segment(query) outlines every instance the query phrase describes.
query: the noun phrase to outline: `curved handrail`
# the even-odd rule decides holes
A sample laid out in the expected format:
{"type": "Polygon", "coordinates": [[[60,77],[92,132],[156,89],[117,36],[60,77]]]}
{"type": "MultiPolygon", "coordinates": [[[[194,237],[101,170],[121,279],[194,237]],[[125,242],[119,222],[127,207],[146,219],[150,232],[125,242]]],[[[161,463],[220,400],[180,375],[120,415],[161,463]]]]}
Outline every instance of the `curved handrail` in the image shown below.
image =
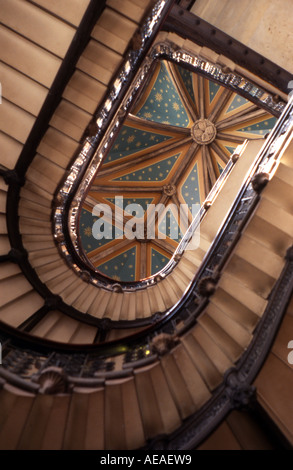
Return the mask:
{"type": "MultiPolygon", "coordinates": [[[[157,320],[152,325],[141,332],[126,338],[103,344],[81,345],[67,345],[39,339],[20,332],[15,333],[14,328],[5,326],[7,333],[2,333],[3,339],[5,335],[11,342],[12,349],[14,340],[24,347],[35,347],[35,351],[41,351],[49,357],[50,351],[54,350],[58,354],[64,353],[69,359],[72,353],[84,355],[85,357],[112,357],[116,355],[125,355],[130,352],[144,349],[146,360],[151,354],[151,339],[160,332],[167,330],[173,334],[182,335],[196,322],[197,317],[202,311],[207,302],[205,296],[200,294],[199,288],[201,279],[205,278],[207,273],[216,279],[239,239],[242,228],[251,214],[259,197],[252,186],[254,176],[265,172],[270,179],[277,168],[283,152],[292,137],[293,125],[293,99],[288,104],[273,130],[255,159],[251,169],[240,190],[231,210],[222,226],[192,283],[191,289],[183,297],[178,305],[169,311],[164,317],[157,320]],[[194,296],[201,301],[189,313],[189,319],[184,327],[176,330],[174,319],[181,315],[187,316],[190,303],[194,304],[194,296]],[[232,225],[238,216],[239,208],[243,214],[241,223],[237,225],[236,230],[229,235],[231,243],[222,253],[221,251],[227,231],[232,225]],[[218,256],[215,264],[215,256],[221,252],[220,263],[218,256]],[[244,201],[246,205],[246,210],[242,210],[244,201]],[[246,203],[249,198],[249,204],[246,203]]],[[[39,353],[35,352],[36,358],[39,353]]]]}
{"type": "MultiPolygon", "coordinates": [[[[107,277],[93,269],[92,265],[82,256],[77,232],[78,218],[79,211],[86,194],[87,189],[95,176],[130,108],[141,90],[141,86],[147,79],[153,63],[161,58],[167,59],[190,67],[195,71],[232,89],[275,115],[279,116],[284,107],[284,103],[280,102],[276,103],[273,96],[246,79],[232,72],[224,73],[221,67],[191,54],[168,42],[155,44],[146,58],[139,72],[131,83],[127,92],[115,114],[110,118],[105,109],[110,108],[119,100],[119,92],[125,84],[125,70],[126,64],[114,82],[114,87],[101,112],[97,114],[96,123],[97,133],[92,137],[87,137],[68,174],[56,197],[53,213],[54,237],[60,252],[72,269],[80,276],[98,287],[112,291],[117,281],[107,277]],[[103,138],[101,129],[107,129],[103,138]]],[[[203,207],[192,223],[169,262],[161,271],[146,279],[135,282],[118,282],[122,290],[131,292],[151,286],[171,272],[178,263],[178,257],[185,249],[189,239],[196,229],[206,211],[203,207]]],[[[228,174],[232,166],[229,164],[223,178],[228,174]]],[[[217,185],[209,196],[213,198],[213,193],[217,191],[217,185]]]]}

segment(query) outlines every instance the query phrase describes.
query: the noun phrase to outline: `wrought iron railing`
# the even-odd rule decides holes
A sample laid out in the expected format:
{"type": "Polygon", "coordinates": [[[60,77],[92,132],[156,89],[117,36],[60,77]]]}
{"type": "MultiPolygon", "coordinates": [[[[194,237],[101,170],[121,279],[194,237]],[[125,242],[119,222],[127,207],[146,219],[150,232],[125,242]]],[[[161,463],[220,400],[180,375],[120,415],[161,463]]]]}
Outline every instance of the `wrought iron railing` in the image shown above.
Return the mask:
{"type": "MultiPolygon", "coordinates": [[[[208,302],[208,298],[212,293],[227,260],[233,251],[248,219],[252,213],[259,199],[259,193],[266,182],[271,178],[275,171],[286,146],[292,137],[293,119],[293,104],[289,103],[255,160],[234,202],[233,206],[204,259],[188,291],[177,305],[165,314],[156,317],[151,325],[140,332],[123,339],[107,343],[87,345],[67,345],[44,340],[25,334],[3,324],[1,337],[3,360],[3,370],[16,372],[17,381],[21,376],[30,380],[34,374],[39,374],[36,363],[40,365],[40,370],[49,364],[60,365],[70,377],[91,378],[99,371],[110,374],[120,374],[116,367],[115,356],[123,356],[124,367],[119,372],[125,375],[125,370],[155,360],[157,356],[152,349],[153,338],[162,333],[178,337],[184,333],[194,324],[208,302]],[[112,358],[110,363],[107,358],[112,358]]],[[[274,292],[278,297],[277,286],[274,292]]]]}
{"type": "MultiPolygon", "coordinates": [[[[275,116],[279,117],[285,105],[281,100],[276,102],[274,96],[240,75],[229,71],[224,71],[222,67],[186,51],[169,42],[155,44],[148,54],[132,82],[128,77],[130,65],[127,60],[114,85],[113,90],[96,118],[96,134],[86,138],[78,155],[71,167],[55,198],[55,205],[53,213],[54,227],[54,237],[61,254],[76,274],[91,283],[107,290],[113,290],[117,284],[116,280],[110,279],[95,269],[84,254],[78,235],[78,216],[88,188],[91,184],[116,137],[121,126],[130,111],[131,107],[142,91],[144,83],[148,80],[152,67],[156,61],[164,58],[189,68],[193,71],[215,81],[224,86],[240,94],[275,116]],[[113,116],[110,111],[120,99],[120,104],[113,116]],[[122,98],[122,83],[124,88],[127,82],[128,92],[122,98]]],[[[134,291],[152,286],[159,280],[170,273],[175,267],[179,260],[178,254],[182,253],[206,212],[208,205],[204,203],[201,210],[185,234],[178,247],[168,264],[159,272],[143,280],[135,282],[118,282],[122,291],[134,291]]],[[[232,162],[230,162],[221,178],[206,201],[213,200],[215,194],[232,167],[232,162]]]]}

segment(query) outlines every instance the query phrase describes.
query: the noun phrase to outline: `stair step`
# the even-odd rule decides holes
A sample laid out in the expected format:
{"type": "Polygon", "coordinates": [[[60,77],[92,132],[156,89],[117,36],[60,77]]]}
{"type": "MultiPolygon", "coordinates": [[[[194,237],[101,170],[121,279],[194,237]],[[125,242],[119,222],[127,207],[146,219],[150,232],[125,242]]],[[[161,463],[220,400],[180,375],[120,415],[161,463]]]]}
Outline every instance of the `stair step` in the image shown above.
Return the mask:
{"type": "Polygon", "coordinates": [[[262,192],[262,197],[270,201],[283,210],[291,214],[293,213],[293,199],[289,196],[292,192],[292,186],[281,179],[277,177],[277,172],[272,179],[262,192]]]}
{"type": "Polygon", "coordinates": [[[72,304],[73,307],[85,313],[89,311],[89,309],[97,295],[98,291],[95,287],[91,285],[86,285],[88,286],[85,286],[83,291],[79,296],[72,304]]]}
{"type": "Polygon", "coordinates": [[[45,179],[49,174],[51,177],[51,179],[55,184],[57,187],[57,183],[64,177],[64,168],[58,164],[55,163],[51,161],[39,154],[37,154],[34,159],[31,165],[30,164],[30,169],[34,169],[42,175],[41,183],[44,175],[45,179]]]}
{"type": "Polygon", "coordinates": [[[73,155],[76,150],[76,142],[71,138],[60,132],[52,127],[48,127],[48,128],[37,149],[38,155],[39,153],[41,157],[45,157],[46,159],[60,167],[65,169],[68,165],[73,155]]]}
{"type": "MultiPolygon", "coordinates": [[[[256,214],[251,221],[249,225],[246,230],[246,234],[251,238],[255,240],[264,246],[269,250],[282,258],[284,258],[288,247],[291,245],[292,235],[285,232],[286,229],[276,227],[277,219],[273,224],[261,218],[256,214]]],[[[291,233],[293,234],[293,225],[291,233]]],[[[293,217],[291,217],[293,223],[293,217]]],[[[290,219],[288,222],[290,223],[290,219]]]]}
{"type": "Polygon", "coordinates": [[[195,273],[197,270],[197,268],[191,268],[191,262],[189,261],[185,258],[181,258],[181,259],[178,265],[178,271],[181,271],[182,274],[183,272],[186,278],[187,278],[189,282],[194,278],[195,273]]]}
{"type": "Polygon", "coordinates": [[[27,250],[27,251],[31,252],[41,250],[55,248],[56,246],[51,235],[43,235],[37,234],[39,235],[23,235],[22,237],[23,243],[27,250]]]}
{"type": "Polygon", "coordinates": [[[185,257],[191,262],[198,266],[200,265],[205,255],[209,249],[211,244],[211,243],[202,229],[201,225],[200,227],[200,231],[199,240],[195,236],[195,241],[192,239],[187,246],[187,247],[184,252],[184,257],[185,257]]]}
{"type": "Polygon", "coordinates": [[[17,274],[17,275],[10,277],[7,279],[2,279],[0,282],[0,290],[1,294],[0,301],[0,307],[33,290],[31,285],[23,274],[17,274]],[[10,287],[13,286],[13,289],[10,287]]]}
{"type": "Polygon", "coordinates": [[[0,131],[0,138],[1,158],[1,162],[5,167],[9,169],[13,169],[21,152],[22,148],[22,146],[20,142],[13,138],[0,131]]]}
{"type": "Polygon", "coordinates": [[[79,322],[79,325],[70,339],[70,344],[92,344],[94,341],[97,334],[98,329],[94,326],[85,324],[79,322]]]}
{"type": "Polygon", "coordinates": [[[112,329],[108,332],[107,337],[107,341],[115,341],[135,334],[143,330],[143,328],[124,328],[122,329],[112,329]]]}
{"type": "Polygon", "coordinates": [[[108,6],[122,15],[123,15],[139,24],[141,21],[147,9],[150,5],[152,3],[148,0],[146,2],[142,2],[126,0],[107,0],[107,6],[108,6]]]}
{"type": "Polygon", "coordinates": [[[76,274],[72,272],[68,273],[68,271],[64,272],[66,273],[60,274],[53,279],[47,282],[47,285],[50,290],[54,293],[59,295],[62,296],[62,292],[66,289],[66,287],[76,280],[76,274]]]}
{"type": "Polygon", "coordinates": [[[34,291],[30,291],[30,292],[15,298],[0,308],[0,320],[16,328],[24,322],[44,305],[44,299],[38,294],[34,291]]]}
{"type": "MultiPolygon", "coordinates": [[[[3,98],[2,97],[0,120],[0,129],[5,133],[9,135],[16,140],[24,144],[34,124],[35,118],[29,113],[3,98]],[[14,125],[18,122],[18,126],[14,125]]],[[[1,27],[0,25],[0,43],[2,38],[1,27]]]]}
{"type": "Polygon", "coordinates": [[[43,280],[41,281],[46,282],[50,280],[55,278],[55,277],[68,271],[68,267],[64,264],[63,260],[58,259],[60,260],[56,261],[55,261],[36,268],[37,275],[43,280]]]}
{"type": "Polygon", "coordinates": [[[134,33],[138,26],[132,21],[124,17],[120,14],[108,8],[106,8],[97,23],[92,32],[92,37],[99,42],[116,51],[123,55],[128,45],[129,41],[132,37],[134,33]]]}
{"type": "Polygon", "coordinates": [[[198,322],[206,331],[212,339],[225,354],[232,362],[236,362],[240,357],[243,352],[243,347],[236,342],[216,321],[205,312],[198,320],[198,322]]]}
{"type": "Polygon", "coordinates": [[[60,312],[56,311],[52,311],[47,314],[41,320],[30,332],[30,334],[44,338],[47,338],[47,336],[52,329],[57,325],[62,315],[60,312]]]}
{"type": "Polygon", "coordinates": [[[21,190],[21,197],[24,197],[24,199],[28,199],[34,202],[37,198],[38,202],[42,203],[45,207],[51,207],[52,199],[51,195],[46,191],[41,188],[34,185],[31,182],[27,181],[21,190]]]}
{"type": "Polygon", "coordinates": [[[27,180],[38,187],[42,188],[51,195],[53,200],[53,195],[56,190],[56,182],[43,174],[31,166],[30,166],[26,174],[26,176],[27,180]]]}
{"type": "Polygon", "coordinates": [[[181,425],[181,420],[177,409],[170,391],[160,363],[142,368],[139,370],[134,370],[136,387],[139,404],[146,440],[161,434],[168,434],[172,432],[181,425]]]}
{"type": "Polygon", "coordinates": [[[71,338],[75,332],[78,326],[78,321],[67,316],[58,311],[51,311],[31,330],[31,334],[42,337],[49,340],[65,343],[69,343],[71,338]]]}
{"type": "Polygon", "coordinates": [[[124,292],[123,295],[123,300],[120,315],[120,320],[135,320],[136,318],[136,298],[133,292],[124,292]]]}
{"type": "Polygon", "coordinates": [[[188,259],[188,257],[186,255],[187,251],[186,250],[183,254],[181,259],[180,260],[180,268],[188,273],[188,278],[189,276],[192,280],[195,275],[201,263],[201,260],[197,259],[194,257],[192,257],[192,260],[188,259]]]}
{"type": "Polygon", "coordinates": [[[106,312],[107,306],[110,300],[111,296],[111,292],[104,289],[99,289],[96,294],[95,298],[90,306],[87,311],[89,314],[97,318],[102,318],[106,312]]]}
{"type": "Polygon", "coordinates": [[[282,258],[261,244],[249,237],[245,233],[241,238],[236,247],[234,251],[238,256],[243,258],[247,262],[259,269],[263,271],[267,274],[276,279],[278,278],[283,267],[284,262],[282,258]]]}
{"type": "Polygon", "coordinates": [[[1,19],[4,24],[22,36],[39,45],[53,54],[62,58],[64,57],[75,33],[75,29],[71,26],[32,4],[15,0],[11,0],[8,4],[2,1],[1,15],[1,19]]]}
{"type": "Polygon", "coordinates": [[[182,342],[191,359],[203,380],[211,392],[222,382],[222,377],[219,371],[215,366],[211,360],[205,353],[201,347],[196,340],[192,333],[188,333],[182,337],[182,342]]]}
{"type": "Polygon", "coordinates": [[[0,190],[0,213],[5,214],[6,214],[6,208],[7,196],[7,192],[2,190],[0,190]]]}
{"type": "Polygon", "coordinates": [[[36,117],[39,113],[47,94],[47,89],[41,85],[33,81],[16,70],[0,62],[0,70],[2,89],[3,97],[36,117]]]}
{"type": "Polygon", "coordinates": [[[48,249],[44,250],[36,251],[29,253],[29,260],[32,266],[36,269],[36,268],[48,265],[54,262],[60,262],[60,256],[56,248],[53,249],[48,249]]]}
{"type": "Polygon", "coordinates": [[[283,165],[292,170],[293,169],[292,152],[292,142],[291,142],[286,149],[282,156],[281,162],[282,164],[283,165]]]}
{"type": "MultiPolygon", "coordinates": [[[[135,292],[136,304],[136,318],[143,318],[148,315],[145,315],[145,306],[147,309],[149,304],[148,304],[145,305],[145,295],[144,297],[145,292],[143,290],[139,290],[135,292]]],[[[148,298],[146,295],[146,297],[148,303],[148,298]]]]}
{"type": "Polygon", "coordinates": [[[154,313],[163,312],[167,310],[161,293],[156,284],[155,286],[151,287],[148,288],[147,291],[151,308],[151,311],[154,313]]]}
{"type": "Polygon", "coordinates": [[[29,413],[22,432],[21,437],[17,446],[18,450],[32,450],[41,449],[43,441],[43,437],[46,432],[47,422],[50,417],[50,413],[54,404],[54,396],[38,394],[34,399],[29,413]]]}
{"type": "Polygon", "coordinates": [[[173,293],[172,300],[173,305],[175,305],[181,298],[184,292],[174,277],[167,276],[165,280],[163,282],[168,285],[170,286],[170,291],[172,288],[173,293]]]}
{"type": "Polygon", "coordinates": [[[264,299],[266,299],[271,291],[275,282],[275,278],[271,277],[262,270],[258,269],[254,266],[242,258],[240,258],[237,254],[233,254],[231,258],[225,268],[225,272],[236,279],[240,283],[242,283],[245,287],[264,299]]]}
{"type": "Polygon", "coordinates": [[[5,388],[0,391],[0,450],[14,450],[16,449],[29,414],[35,397],[33,394],[19,390],[9,385],[5,385],[5,388]]]}
{"type": "Polygon", "coordinates": [[[8,254],[11,248],[11,247],[8,235],[4,235],[0,234],[0,255],[4,255],[8,254]]]}
{"type": "Polygon", "coordinates": [[[64,435],[67,422],[68,412],[70,401],[70,395],[55,395],[51,397],[52,399],[50,411],[47,417],[46,424],[39,449],[44,450],[62,450],[64,435]]]}
{"type": "Polygon", "coordinates": [[[227,356],[218,346],[207,333],[204,328],[203,329],[199,323],[192,331],[192,334],[196,341],[199,345],[206,355],[217,369],[222,376],[226,373],[225,372],[233,366],[232,362],[227,356]]]}
{"type": "Polygon", "coordinates": [[[48,234],[48,231],[51,230],[51,225],[49,222],[43,221],[43,224],[40,224],[37,226],[33,224],[37,222],[37,220],[33,219],[27,219],[25,218],[20,220],[20,233],[23,235],[35,235],[39,234],[40,235],[44,235],[48,234]]]}
{"type": "MultiPolygon", "coordinates": [[[[283,157],[282,160],[280,162],[273,178],[277,178],[280,179],[290,186],[292,186],[293,184],[293,168],[283,163],[283,157]]],[[[289,162],[289,160],[287,157],[287,162],[289,162]]]]}
{"type": "Polygon", "coordinates": [[[166,310],[170,308],[175,304],[176,304],[179,299],[173,290],[173,288],[169,282],[167,285],[166,279],[157,283],[157,287],[159,290],[162,296],[165,307],[166,310]]]}
{"type": "Polygon", "coordinates": [[[126,319],[131,321],[136,319],[136,299],[134,295],[131,294],[133,293],[129,293],[128,308],[128,312],[127,317],[126,319]]]}
{"type": "Polygon", "coordinates": [[[142,290],[142,300],[141,300],[143,307],[143,313],[145,318],[149,317],[155,313],[153,312],[152,312],[150,303],[148,294],[146,289],[142,290]]]}
{"type": "Polygon", "coordinates": [[[170,353],[174,358],[176,364],[185,383],[189,393],[192,398],[196,411],[209,399],[211,395],[209,389],[206,384],[187,351],[183,344],[179,344],[178,347],[174,348],[170,353]]]}
{"type": "Polygon", "coordinates": [[[20,199],[19,208],[19,214],[22,218],[23,217],[31,218],[39,220],[39,219],[44,220],[46,221],[50,219],[51,209],[43,207],[37,203],[32,202],[24,199],[20,199]]]}
{"type": "Polygon", "coordinates": [[[114,321],[119,321],[120,317],[121,309],[123,301],[123,294],[121,293],[117,293],[113,292],[112,294],[111,292],[111,297],[106,309],[105,315],[107,318],[111,318],[114,321]]]}
{"type": "Polygon", "coordinates": [[[244,327],[248,331],[252,333],[259,319],[258,315],[252,311],[244,304],[235,299],[233,295],[228,293],[224,290],[218,287],[215,294],[211,299],[210,304],[218,308],[234,321],[238,323],[244,327]]]}
{"type": "Polygon", "coordinates": [[[7,229],[6,216],[4,214],[0,214],[0,234],[6,234],[8,233],[7,229]]]}
{"type": "Polygon", "coordinates": [[[49,11],[54,15],[67,22],[75,26],[78,26],[85,12],[88,5],[88,0],[63,0],[62,3],[57,2],[53,2],[46,0],[35,0],[34,3],[39,5],[49,11]]]}
{"type": "Polygon", "coordinates": [[[274,450],[276,446],[270,434],[269,430],[262,426],[262,424],[258,419],[257,415],[253,415],[252,413],[235,410],[227,417],[227,422],[230,428],[234,434],[238,442],[240,442],[243,450],[274,450]]]}
{"type": "Polygon", "coordinates": [[[277,205],[269,199],[264,198],[266,197],[261,197],[257,210],[256,217],[267,222],[283,232],[284,233],[292,237],[293,229],[293,215],[284,210],[283,208],[277,205]]]}
{"type": "Polygon", "coordinates": [[[75,388],[70,400],[69,409],[63,443],[62,450],[103,450],[105,445],[104,440],[104,389],[100,388],[93,391],[85,393],[81,389],[75,388]]]}
{"type": "Polygon", "coordinates": [[[62,293],[62,298],[65,303],[69,305],[71,305],[83,291],[85,289],[85,285],[83,281],[77,277],[76,276],[76,280],[71,283],[62,293]]]}
{"type": "Polygon", "coordinates": [[[181,291],[183,294],[187,288],[190,282],[190,280],[188,276],[181,270],[181,266],[179,263],[172,271],[168,276],[168,278],[173,280],[181,291]]]}
{"type": "Polygon", "coordinates": [[[242,154],[237,162],[233,167],[229,176],[226,180],[221,188],[221,190],[209,208],[200,225],[200,244],[203,237],[211,243],[216,236],[223,222],[228,214],[239,191],[239,189],[242,185],[249,170],[254,161],[256,156],[263,145],[263,139],[258,140],[253,140],[249,142],[242,152],[242,154]]]}
{"type": "Polygon", "coordinates": [[[211,301],[207,308],[208,316],[214,320],[233,340],[244,348],[249,344],[252,338],[252,333],[247,330],[244,325],[230,316],[226,314],[226,310],[221,308],[216,304],[211,301]]]}
{"type": "Polygon", "coordinates": [[[83,72],[89,75],[99,81],[104,85],[108,85],[114,74],[120,65],[122,58],[120,55],[108,48],[94,40],[91,40],[88,44],[85,50],[79,60],[77,64],[77,68],[83,72]]]}
{"type": "MultiPolygon", "coordinates": [[[[94,114],[97,107],[97,103],[99,103],[103,97],[106,91],[106,86],[96,80],[88,75],[76,70],[73,75],[68,84],[62,96],[69,101],[82,109],[90,114],[94,114]]],[[[42,154],[41,150],[38,151],[42,154]]]]}
{"type": "Polygon", "coordinates": [[[1,47],[1,59],[3,62],[39,83],[48,88],[51,86],[53,81],[60,66],[61,60],[54,55],[14,32],[2,26],[0,29],[0,41],[3,47],[1,47]]]}
{"type": "Polygon", "coordinates": [[[133,377],[125,379],[106,381],[105,392],[105,448],[111,450],[129,450],[136,449],[145,445],[145,440],[143,427],[136,390],[136,385],[133,377]]]}
{"type": "Polygon", "coordinates": [[[51,311],[31,330],[31,334],[50,340],[64,343],[75,344],[92,344],[97,334],[97,327],[85,324],[58,311],[51,311]]]}
{"type": "Polygon", "coordinates": [[[50,126],[54,128],[63,133],[77,142],[79,142],[88,124],[91,119],[91,115],[73,104],[68,102],[63,99],[60,103],[53,116],[50,122],[50,126]]]}
{"type": "Polygon", "coordinates": [[[171,354],[166,355],[161,358],[162,367],[178,410],[182,419],[186,418],[196,411],[210,396],[210,394],[207,388],[183,347],[184,346],[180,345],[174,349],[171,354]]]}
{"type": "Polygon", "coordinates": [[[21,273],[21,270],[17,264],[9,262],[2,262],[0,268],[0,280],[10,278],[8,277],[14,276],[21,273]]]}

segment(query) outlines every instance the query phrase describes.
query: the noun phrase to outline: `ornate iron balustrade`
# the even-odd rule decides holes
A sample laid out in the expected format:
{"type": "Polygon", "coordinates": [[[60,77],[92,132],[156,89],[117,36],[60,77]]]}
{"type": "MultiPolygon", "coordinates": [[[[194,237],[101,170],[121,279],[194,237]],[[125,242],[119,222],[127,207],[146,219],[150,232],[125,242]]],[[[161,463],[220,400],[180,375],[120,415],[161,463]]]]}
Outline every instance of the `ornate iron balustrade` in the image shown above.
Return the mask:
{"type": "MultiPolygon", "coordinates": [[[[293,103],[290,102],[256,158],[248,177],[244,182],[230,212],[219,233],[206,256],[188,292],[177,306],[172,309],[162,318],[156,318],[153,324],[140,333],[115,342],[96,345],[77,346],[65,345],[35,338],[21,332],[17,332],[12,328],[3,326],[0,340],[3,347],[3,366],[0,373],[11,381],[25,383],[27,388],[33,378],[40,375],[43,369],[48,366],[61,367],[72,382],[78,377],[81,385],[83,378],[86,387],[100,370],[102,376],[117,376],[131,373],[131,369],[153,361],[158,357],[156,351],[153,347],[154,338],[164,333],[172,337],[179,337],[191,327],[208,302],[208,298],[212,291],[203,289],[202,281],[207,279],[215,284],[225,264],[241,236],[241,232],[258,201],[261,188],[255,185],[259,175],[266,174],[269,179],[275,172],[284,149],[292,137],[293,121],[293,103]],[[124,356],[122,369],[116,369],[115,356],[124,356]]],[[[270,302],[248,350],[252,352],[259,341],[270,343],[272,332],[271,323],[267,320],[272,314],[272,310],[277,313],[273,323],[278,326],[286,303],[291,295],[293,279],[292,274],[292,256],[290,251],[287,257],[286,266],[270,297],[270,302]]],[[[269,348],[256,346],[262,358],[269,348]]],[[[171,349],[176,343],[171,341],[170,345],[171,349]]]]}
{"type": "MultiPolygon", "coordinates": [[[[90,137],[86,138],[78,155],[73,163],[65,180],[61,186],[55,200],[55,206],[53,214],[54,226],[54,236],[60,252],[72,269],[84,280],[107,290],[115,290],[117,281],[108,278],[97,272],[85,257],[81,248],[77,231],[78,221],[78,215],[87,190],[96,175],[132,105],[141,93],[155,63],[161,59],[166,59],[184,66],[238,93],[278,117],[286,105],[281,101],[276,102],[272,95],[238,74],[224,71],[222,67],[186,51],[178,49],[176,45],[169,42],[155,44],[144,60],[135,78],[131,81],[130,70],[131,61],[127,57],[126,62],[114,83],[113,88],[102,109],[98,112],[93,125],[96,133],[90,137]],[[110,111],[120,100],[120,104],[113,117],[110,111]],[[122,94],[127,84],[128,90],[123,98],[122,94]]],[[[133,282],[119,282],[121,291],[134,291],[152,286],[159,280],[169,274],[179,261],[180,257],[205,214],[207,210],[207,204],[203,204],[202,208],[188,229],[168,264],[158,273],[144,280],[133,282]]],[[[207,198],[209,202],[215,198],[220,184],[222,184],[232,168],[231,161],[222,176],[207,198]]]]}

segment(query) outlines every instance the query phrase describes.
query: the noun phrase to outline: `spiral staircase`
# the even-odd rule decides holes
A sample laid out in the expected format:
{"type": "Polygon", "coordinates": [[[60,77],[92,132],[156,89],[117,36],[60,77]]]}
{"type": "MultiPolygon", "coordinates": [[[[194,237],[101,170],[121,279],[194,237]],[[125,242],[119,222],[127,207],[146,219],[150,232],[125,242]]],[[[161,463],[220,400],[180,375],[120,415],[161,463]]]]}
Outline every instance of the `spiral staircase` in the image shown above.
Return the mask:
{"type": "MultiPolygon", "coordinates": [[[[0,0],[0,17],[2,102],[0,106],[0,228],[0,336],[2,363],[0,367],[0,448],[4,450],[100,450],[291,449],[293,440],[291,394],[293,379],[288,346],[293,339],[292,301],[293,271],[292,237],[293,233],[292,199],[293,163],[293,104],[284,102],[285,94],[274,82],[257,81],[266,98],[264,109],[278,118],[273,130],[261,138],[245,140],[233,153],[221,175],[207,188],[202,206],[168,265],[154,276],[127,284],[104,276],[88,266],[77,250],[69,221],[75,207],[75,195],[106,136],[119,113],[121,104],[131,100],[131,85],[156,40],[164,59],[167,53],[164,44],[176,43],[175,54],[181,50],[218,64],[214,51],[178,36],[171,28],[176,11],[180,19],[192,14],[187,9],[193,2],[121,0],[94,1],[0,0]],[[199,242],[194,245],[193,232],[200,229],[199,242]],[[71,175],[79,168],[77,185],[71,175]]],[[[233,76],[233,62],[222,55],[219,65],[223,79],[233,76]]],[[[257,98],[252,93],[249,98],[255,104],[257,98]]]]}

